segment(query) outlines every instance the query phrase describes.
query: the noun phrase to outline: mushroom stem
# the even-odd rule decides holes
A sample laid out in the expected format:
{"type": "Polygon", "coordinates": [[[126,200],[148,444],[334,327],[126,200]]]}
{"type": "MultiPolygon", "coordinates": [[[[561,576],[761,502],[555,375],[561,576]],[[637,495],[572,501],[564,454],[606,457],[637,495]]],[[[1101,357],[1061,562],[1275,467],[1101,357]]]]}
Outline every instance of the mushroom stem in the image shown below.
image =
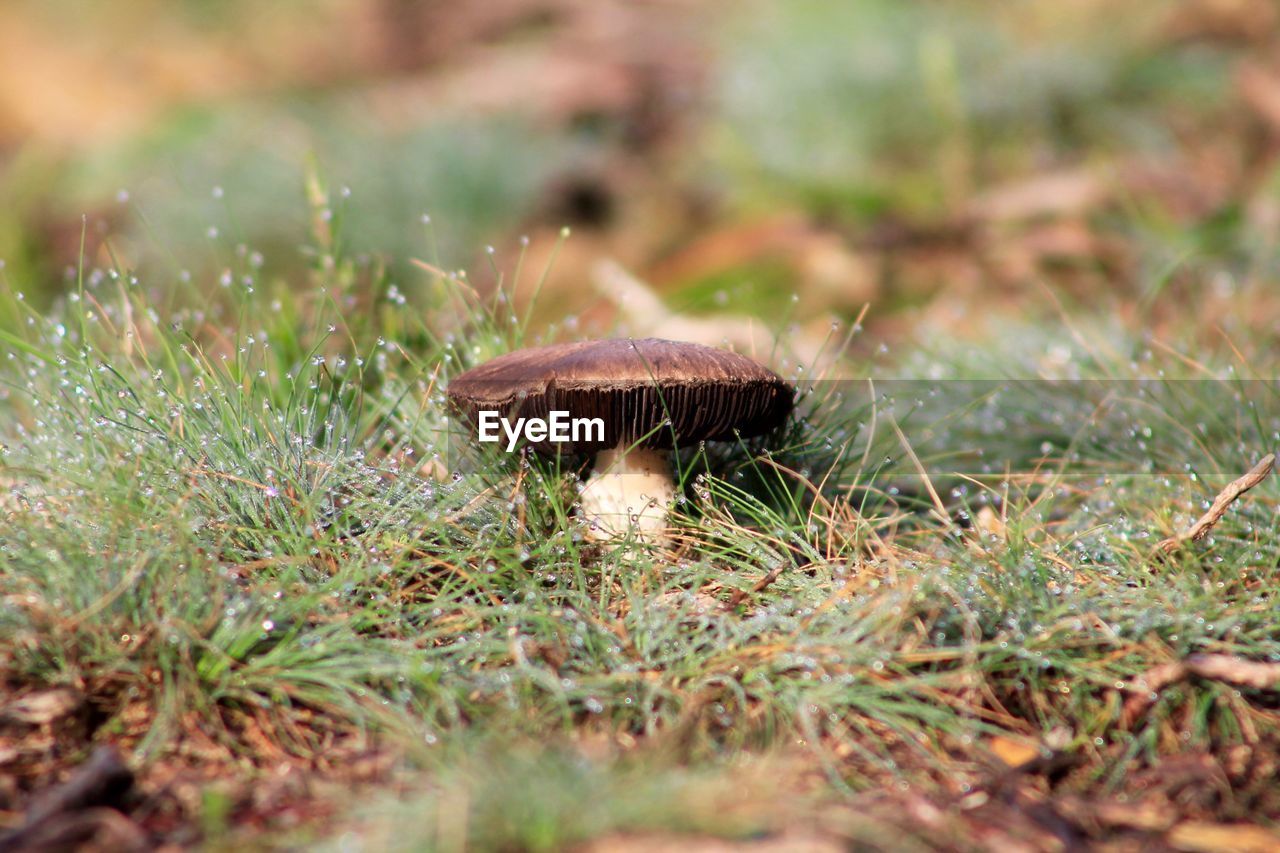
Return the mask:
{"type": "Polygon", "coordinates": [[[675,497],[675,487],[669,452],[631,446],[625,443],[596,454],[594,467],[582,491],[579,505],[581,514],[588,525],[587,537],[600,542],[623,538],[631,530],[639,541],[655,542],[666,527],[668,511],[675,497]]]}

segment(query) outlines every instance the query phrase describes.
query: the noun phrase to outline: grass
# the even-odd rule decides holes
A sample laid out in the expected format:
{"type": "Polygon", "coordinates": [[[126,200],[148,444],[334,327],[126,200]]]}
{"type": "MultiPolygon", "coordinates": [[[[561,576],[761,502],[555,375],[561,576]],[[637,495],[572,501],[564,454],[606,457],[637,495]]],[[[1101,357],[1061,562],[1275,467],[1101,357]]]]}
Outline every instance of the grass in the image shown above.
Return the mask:
{"type": "MultiPolygon", "coordinates": [[[[1207,540],[1160,563],[1150,557],[1155,541],[1188,526],[1217,491],[1275,444],[1280,413],[1273,382],[1240,379],[1241,366],[1120,359],[1076,348],[1070,383],[992,382],[1036,376],[999,349],[922,352],[946,377],[898,383],[875,398],[858,382],[806,378],[794,421],[769,442],[688,452],[674,545],[616,551],[586,543],[572,518],[573,464],[472,456],[449,431],[442,390],[456,371],[535,338],[511,300],[480,296],[460,277],[428,275],[394,289],[378,264],[345,255],[341,210],[312,182],[311,284],[301,291],[261,275],[247,250],[206,298],[195,285],[170,301],[165,272],[83,268],[77,288],[52,312],[31,311],[11,281],[5,294],[0,615],[0,679],[18,698],[61,687],[75,694],[80,727],[52,729],[50,747],[9,761],[23,791],[46,784],[97,740],[123,743],[143,769],[148,830],[179,841],[298,843],[338,824],[367,848],[545,849],[651,831],[713,833],[739,838],[801,830],[878,846],[947,844],[948,829],[903,819],[910,797],[934,798],[954,821],[977,819],[953,805],[1017,772],[999,759],[1000,743],[1022,743],[1028,759],[1071,772],[1025,770],[1026,784],[1052,798],[1165,797],[1179,820],[1277,819],[1280,802],[1248,772],[1232,768],[1212,799],[1195,799],[1144,780],[1143,772],[1186,755],[1276,756],[1275,692],[1191,680],[1160,691],[1134,721],[1122,713],[1129,686],[1158,664],[1206,651],[1280,662],[1274,479],[1248,495],[1207,540]],[[239,782],[267,785],[283,767],[317,780],[314,788],[248,796],[239,782]],[[158,780],[194,774],[201,797],[184,799],[158,780]],[[370,788],[369,803],[323,787],[324,780],[370,788]]],[[[983,819],[1039,843],[1046,832],[1017,802],[983,819]]],[[[12,720],[0,729],[0,746],[31,733],[12,720]]],[[[1116,828],[1080,820],[1073,831],[1103,837],[1116,828]]]]}
{"type": "Polygon", "coordinates": [[[713,168],[732,176],[727,189],[742,203],[774,209],[783,198],[798,202],[828,218],[877,222],[886,217],[925,220],[952,212],[981,188],[1022,174],[1047,160],[1064,166],[1099,160],[1118,151],[1158,157],[1178,147],[1172,128],[1182,121],[1212,122],[1213,101],[1223,89],[1225,56],[1202,45],[1160,45],[1157,35],[1168,19],[1168,7],[1140,1],[1123,22],[1111,19],[1104,4],[1082,3],[1069,8],[1031,3],[994,17],[982,4],[958,3],[941,8],[929,4],[858,0],[835,9],[814,1],[767,5],[727,27],[724,62],[717,70],[709,160],[713,168]]]}

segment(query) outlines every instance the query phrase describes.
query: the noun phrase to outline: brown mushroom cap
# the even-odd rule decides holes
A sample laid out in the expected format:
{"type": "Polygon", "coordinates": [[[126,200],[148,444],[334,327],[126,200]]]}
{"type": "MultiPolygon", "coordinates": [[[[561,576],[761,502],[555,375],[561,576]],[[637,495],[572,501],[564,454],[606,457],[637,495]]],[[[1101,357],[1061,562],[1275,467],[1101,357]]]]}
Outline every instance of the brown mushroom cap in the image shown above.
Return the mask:
{"type": "Polygon", "coordinates": [[[782,425],[794,404],[794,388],[777,374],[742,355],[697,344],[649,338],[638,340],[621,339],[568,343],[519,350],[494,359],[456,376],[449,385],[448,395],[453,405],[475,424],[481,411],[496,411],[505,418],[548,417],[551,411],[567,411],[573,418],[603,418],[604,441],[532,445],[538,452],[597,452],[625,442],[642,442],[644,446],[662,449],[702,441],[716,441],[762,434],[782,425]]]}

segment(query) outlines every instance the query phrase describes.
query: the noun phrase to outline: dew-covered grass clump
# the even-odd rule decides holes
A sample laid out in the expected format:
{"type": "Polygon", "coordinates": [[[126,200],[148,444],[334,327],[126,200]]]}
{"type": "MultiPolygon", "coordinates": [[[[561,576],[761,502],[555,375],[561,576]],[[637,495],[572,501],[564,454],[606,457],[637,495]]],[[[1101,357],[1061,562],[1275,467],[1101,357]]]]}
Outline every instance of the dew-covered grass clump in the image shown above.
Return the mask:
{"type": "Polygon", "coordinates": [[[451,376],[500,352],[567,333],[532,328],[509,287],[487,290],[426,264],[419,278],[392,283],[376,261],[346,256],[325,192],[314,186],[309,282],[269,278],[251,247],[241,247],[219,279],[186,281],[170,270],[83,265],[73,290],[48,311],[30,308],[17,281],[5,281],[1,314],[0,685],[38,710],[0,722],[0,753],[26,786],[48,780],[100,742],[126,749],[141,776],[139,821],[158,837],[215,843],[244,822],[299,844],[340,826],[353,844],[451,849],[555,849],[612,833],[687,830],[743,837],[793,826],[796,814],[814,814],[812,831],[853,842],[946,844],[950,824],[980,813],[1016,838],[1045,832],[1021,798],[1057,796],[1083,810],[1104,797],[1156,798],[1211,821],[1280,812],[1266,769],[1280,743],[1273,682],[1168,672],[1200,654],[1248,664],[1280,664],[1280,539],[1274,478],[1241,497],[1206,536],[1157,555],[1156,543],[1190,528],[1220,490],[1276,446],[1280,400],[1259,366],[1074,352],[1072,374],[1050,378],[1007,352],[922,351],[882,382],[831,339],[822,370],[792,373],[800,392],[791,423],[768,439],[683,453],[675,535],[660,544],[616,548],[588,541],[574,515],[580,462],[477,453],[450,424],[444,392],[451,376]],[[1157,775],[1166,762],[1216,761],[1213,795],[1166,789],[1157,775]],[[927,800],[944,806],[934,822],[912,819],[927,800]],[[64,712],[38,712],[53,694],[67,696],[64,712]]]}

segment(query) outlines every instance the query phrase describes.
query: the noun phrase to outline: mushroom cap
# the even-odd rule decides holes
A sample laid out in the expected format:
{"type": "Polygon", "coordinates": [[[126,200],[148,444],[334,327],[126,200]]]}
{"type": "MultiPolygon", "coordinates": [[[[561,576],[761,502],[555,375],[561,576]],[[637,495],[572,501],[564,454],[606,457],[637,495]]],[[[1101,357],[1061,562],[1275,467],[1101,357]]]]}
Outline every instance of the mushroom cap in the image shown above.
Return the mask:
{"type": "Polygon", "coordinates": [[[452,380],[447,390],[451,403],[475,424],[481,411],[496,411],[505,418],[548,417],[551,411],[564,411],[574,418],[601,418],[604,422],[604,440],[530,444],[538,453],[597,452],[628,441],[661,450],[700,441],[715,441],[762,434],[782,425],[794,405],[794,388],[775,373],[742,355],[697,344],[649,338],[640,340],[618,339],[557,344],[514,351],[464,372],[452,380]]]}

